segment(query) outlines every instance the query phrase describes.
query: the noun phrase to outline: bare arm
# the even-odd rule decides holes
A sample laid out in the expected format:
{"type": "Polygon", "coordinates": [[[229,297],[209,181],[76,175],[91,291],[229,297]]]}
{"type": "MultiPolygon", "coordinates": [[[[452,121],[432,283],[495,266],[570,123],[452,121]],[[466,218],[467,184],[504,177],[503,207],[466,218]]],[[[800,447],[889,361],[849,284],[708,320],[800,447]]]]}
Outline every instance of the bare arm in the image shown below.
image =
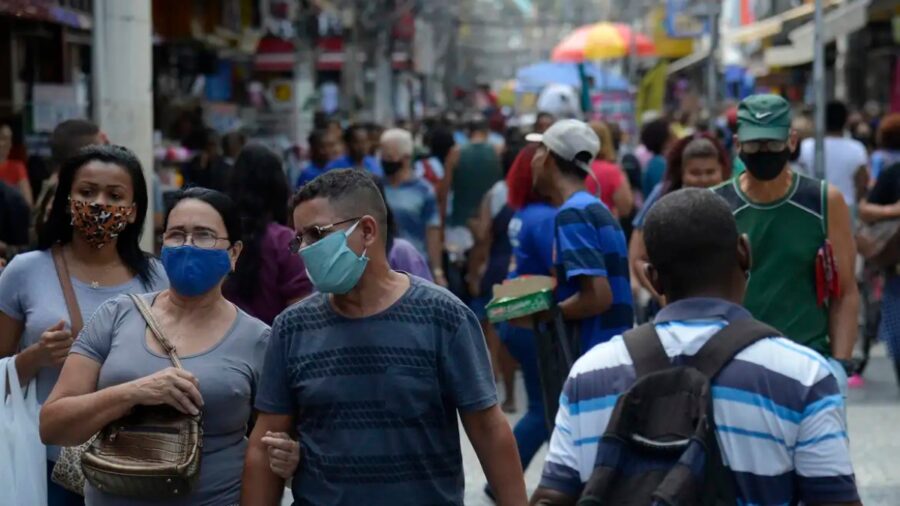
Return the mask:
{"type": "Polygon", "coordinates": [[[515,440],[508,423],[497,404],[487,409],[473,412],[461,413],[461,420],[467,435],[478,457],[490,485],[496,498],[496,503],[501,506],[523,505],[527,504],[527,498],[522,470],[515,440]]]}
{"type": "Polygon", "coordinates": [[[480,284],[489,255],[492,241],[492,223],[488,199],[490,194],[486,194],[481,203],[478,218],[470,221],[471,227],[473,232],[474,244],[469,253],[467,277],[470,293],[473,295],[478,295],[480,284]]]}
{"type": "Polygon", "coordinates": [[[854,181],[856,200],[858,202],[866,196],[869,185],[869,173],[867,165],[862,165],[854,172],[854,181]]]}
{"type": "Polygon", "coordinates": [[[458,146],[454,146],[448,154],[445,163],[445,174],[439,185],[437,197],[442,227],[449,211],[447,208],[448,197],[452,184],[455,169],[459,161],[460,151],[458,146]]]}
{"type": "Polygon", "coordinates": [[[269,446],[263,442],[263,437],[268,433],[293,433],[294,417],[290,415],[280,415],[265,413],[259,413],[256,423],[250,437],[246,454],[242,478],[241,505],[248,506],[275,506],[279,504],[282,498],[285,480],[279,476],[271,469],[269,457],[269,446]]]}
{"type": "Polygon", "coordinates": [[[443,243],[441,230],[440,226],[429,226],[426,231],[426,245],[429,263],[436,283],[446,287],[446,278],[443,272],[442,265],[443,243]]]}
{"type": "Polygon", "coordinates": [[[32,190],[29,180],[26,178],[22,178],[18,184],[18,188],[29,207],[33,207],[34,205],[32,190]]]}
{"type": "Polygon", "coordinates": [[[35,377],[41,368],[62,365],[68,353],[72,340],[71,333],[64,328],[65,324],[62,320],[42,334],[40,340],[16,354],[24,328],[24,322],[15,319],[4,313],[0,312],[0,358],[15,355],[15,361],[20,383],[25,384],[35,377]]]}
{"type": "Polygon", "coordinates": [[[623,176],[622,178],[622,182],[617,190],[613,193],[613,203],[618,217],[626,217],[630,215],[634,205],[633,193],[629,183],[628,178],[623,176]]]}
{"type": "Polygon", "coordinates": [[[90,358],[72,353],[66,361],[60,376],[40,413],[40,432],[43,443],[67,446],[82,444],[107,424],[125,415],[137,404],[150,405],[167,404],[185,413],[196,415],[203,404],[196,378],[189,372],[170,367],[148,376],[100,390],[96,389],[101,364],[90,358]]]}
{"type": "Polygon", "coordinates": [[[565,320],[580,320],[598,315],[608,310],[612,306],[613,296],[607,277],[591,276],[579,276],[580,289],[570,297],[559,303],[560,310],[565,320]]]}
{"type": "Polygon", "coordinates": [[[559,491],[543,487],[539,487],[532,496],[530,504],[533,506],[574,506],[577,501],[577,497],[570,496],[559,491]]]}
{"type": "Polygon", "coordinates": [[[633,280],[638,282],[640,286],[649,291],[652,297],[661,305],[665,305],[665,300],[655,289],[647,276],[645,267],[649,262],[649,260],[641,228],[633,230],[628,251],[630,272],[633,280]]]}
{"type": "Polygon", "coordinates": [[[859,295],[854,270],[856,255],[856,247],[852,232],[849,210],[840,192],[829,185],[828,194],[828,237],[833,247],[840,289],[840,295],[829,304],[829,332],[832,356],[836,359],[850,359],[857,336],[857,324],[859,301],[859,295]]]}
{"type": "Polygon", "coordinates": [[[892,204],[886,205],[873,204],[864,199],[859,202],[859,216],[861,220],[867,223],[872,223],[885,220],[900,218],[900,202],[892,204]]]}
{"type": "Polygon", "coordinates": [[[55,386],[40,412],[40,431],[42,440],[47,444],[66,445],[78,445],[83,443],[107,424],[123,416],[136,405],[136,393],[133,384],[127,383],[97,391],[96,387],[101,364],[84,356],[74,354],[69,357],[55,386]]]}

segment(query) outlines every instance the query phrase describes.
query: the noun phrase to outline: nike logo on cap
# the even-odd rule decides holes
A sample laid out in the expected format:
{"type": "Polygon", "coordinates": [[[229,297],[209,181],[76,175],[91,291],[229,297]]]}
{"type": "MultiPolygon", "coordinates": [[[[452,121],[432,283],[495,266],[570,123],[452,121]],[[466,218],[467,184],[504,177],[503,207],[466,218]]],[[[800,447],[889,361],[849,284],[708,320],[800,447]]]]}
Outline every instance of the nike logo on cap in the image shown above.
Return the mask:
{"type": "Polygon", "coordinates": [[[755,113],[754,115],[756,119],[762,119],[772,114],[772,112],[758,112],[760,113],[755,113]]]}

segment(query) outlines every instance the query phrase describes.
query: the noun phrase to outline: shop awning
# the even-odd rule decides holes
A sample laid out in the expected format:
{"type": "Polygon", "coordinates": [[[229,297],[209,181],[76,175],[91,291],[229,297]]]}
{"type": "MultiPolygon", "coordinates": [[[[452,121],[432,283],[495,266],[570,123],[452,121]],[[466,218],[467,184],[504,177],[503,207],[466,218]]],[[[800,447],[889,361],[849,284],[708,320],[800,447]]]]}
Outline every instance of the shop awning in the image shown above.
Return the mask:
{"type": "MultiPolygon", "coordinates": [[[[815,26],[814,22],[808,22],[789,33],[790,45],[775,46],[767,49],[764,53],[764,63],[770,67],[787,67],[807,64],[813,61],[814,55],[814,36],[815,26]]],[[[868,7],[871,0],[858,0],[841,6],[827,13],[824,18],[823,42],[827,44],[839,37],[851,34],[866,26],[868,19],[868,7]]]]}
{"type": "Polygon", "coordinates": [[[707,59],[709,55],[709,44],[695,44],[695,51],[691,54],[676,60],[669,64],[667,72],[669,76],[687,69],[693,66],[701,63],[707,59]]]}
{"type": "Polygon", "coordinates": [[[271,72],[292,72],[295,61],[295,47],[292,41],[290,40],[272,36],[265,36],[259,41],[254,59],[254,67],[256,71],[271,72]]]}
{"type": "MultiPolygon", "coordinates": [[[[726,42],[737,43],[750,43],[778,35],[783,31],[785,23],[801,19],[814,14],[815,8],[814,3],[807,3],[787,10],[781,13],[742,27],[723,33],[722,37],[726,42]]],[[[825,0],[824,5],[827,7],[840,3],[840,0],[825,0]]]]}

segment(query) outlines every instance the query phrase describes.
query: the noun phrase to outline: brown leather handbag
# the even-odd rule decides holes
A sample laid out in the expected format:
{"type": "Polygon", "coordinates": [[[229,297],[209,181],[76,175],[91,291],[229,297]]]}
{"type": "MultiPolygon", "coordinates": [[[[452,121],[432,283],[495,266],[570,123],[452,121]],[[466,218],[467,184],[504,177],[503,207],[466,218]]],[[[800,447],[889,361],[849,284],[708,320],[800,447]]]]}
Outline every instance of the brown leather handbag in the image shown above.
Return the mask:
{"type": "MultiPolygon", "coordinates": [[[[97,490],[113,495],[151,499],[169,499],[189,495],[199,476],[202,450],[202,434],[201,415],[189,416],[167,405],[157,406],[138,406],[129,414],[107,425],[85,451],[81,460],[84,476],[97,490]]],[[[174,347],[164,335],[153,317],[149,307],[141,297],[131,294],[131,298],[145,320],[150,331],[165,351],[176,368],[184,369],[174,347]]]]}

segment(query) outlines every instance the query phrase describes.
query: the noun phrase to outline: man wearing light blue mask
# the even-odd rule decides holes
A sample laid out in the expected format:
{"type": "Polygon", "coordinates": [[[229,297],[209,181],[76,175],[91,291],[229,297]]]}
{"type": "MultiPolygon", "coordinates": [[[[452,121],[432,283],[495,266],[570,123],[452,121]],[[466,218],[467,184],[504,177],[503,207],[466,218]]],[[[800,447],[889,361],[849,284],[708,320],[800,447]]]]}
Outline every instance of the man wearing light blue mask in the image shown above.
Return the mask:
{"type": "Polygon", "coordinates": [[[521,468],[513,435],[500,409],[483,334],[476,316],[448,291],[418,277],[391,270],[385,248],[387,224],[385,202],[371,177],[359,170],[337,170],[323,174],[302,188],[295,198],[293,217],[297,236],[290,249],[303,257],[308,273],[318,292],[285,311],[275,320],[256,402],[259,414],[245,462],[242,504],[279,505],[283,483],[270,469],[266,446],[260,440],[268,432],[296,432],[300,439],[302,460],[293,480],[293,499],[299,504],[356,505],[463,504],[464,481],[457,412],[500,504],[527,504],[521,468]]]}

